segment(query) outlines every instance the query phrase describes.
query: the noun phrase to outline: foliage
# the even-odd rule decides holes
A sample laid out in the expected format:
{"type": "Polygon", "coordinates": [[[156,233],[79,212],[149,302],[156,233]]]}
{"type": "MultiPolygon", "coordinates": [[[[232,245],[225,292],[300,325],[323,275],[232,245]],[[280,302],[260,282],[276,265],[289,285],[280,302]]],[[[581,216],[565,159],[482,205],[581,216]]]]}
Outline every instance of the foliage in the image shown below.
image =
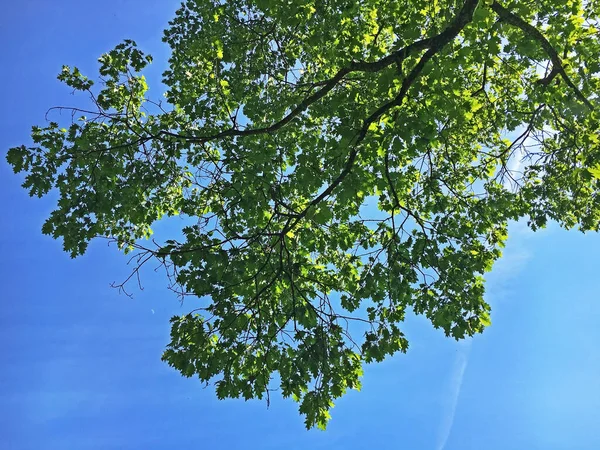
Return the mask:
{"type": "Polygon", "coordinates": [[[482,331],[490,322],[490,309],[484,298],[484,274],[501,255],[509,220],[525,218],[535,231],[552,219],[567,228],[598,231],[600,218],[599,63],[598,0],[204,0],[184,2],[163,37],[173,51],[164,77],[166,104],[147,99],[143,69],[152,60],[128,40],[100,58],[100,88],[76,68],[64,67],[58,78],[75,90],[88,94],[94,106],[91,111],[73,110],[76,119],[65,128],[55,122],[32,129],[33,146],[12,148],[6,157],[16,172],[26,172],[24,187],[37,197],[58,191],[57,207],[43,226],[43,232],[64,240],[64,247],[73,257],[84,253],[89,241],[100,235],[115,240],[126,252],[135,251],[140,265],[153,258],[162,262],[179,293],[200,298],[204,307],[172,320],[172,340],[162,358],[182,373],[215,383],[217,397],[266,398],[276,380],[283,395],[298,401],[308,427],[326,425],[333,402],[350,388],[359,389],[362,365],[407,350],[408,342],[400,327],[407,309],[426,316],[449,336],[460,339],[482,331]],[[157,219],[180,214],[196,221],[183,229],[184,239],[145,245],[157,219]]]}

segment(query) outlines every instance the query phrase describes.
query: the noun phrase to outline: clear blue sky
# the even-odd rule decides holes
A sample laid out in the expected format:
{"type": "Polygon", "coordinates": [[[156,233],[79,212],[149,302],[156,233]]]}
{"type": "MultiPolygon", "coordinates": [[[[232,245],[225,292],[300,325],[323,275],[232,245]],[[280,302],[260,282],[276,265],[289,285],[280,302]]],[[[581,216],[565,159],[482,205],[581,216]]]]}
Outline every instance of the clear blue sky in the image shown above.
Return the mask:
{"type": "MultiPolygon", "coordinates": [[[[130,300],[109,287],[111,281],[121,281],[128,273],[125,256],[99,242],[85,256],[71,261],[58,243],[40,233],[41,224],[53,206],[52,199],[30,199],[3,159],[7,148],[27,142],[31,124],[42,124],[47,107],[76,102],[54,78],[63,64],[76,65],[93,76],[97,57],[127,37],[155,55],[154,82],[164,68],[168,50],[160,42],[161,32],[178,4],[167,0],[85,2],[70,0],[20,0],[1,6],[0,105],[0,251],[0,339],[4,346],[0,372],[0,448],[11,450],[168,449],[172,448],[247,449],[397,449],[436,450],[553,449],[596,450],[600,448],[600,276],[600,236],[561,231],[554,226],[534,235],[516,223],[504,258],[489,277],[488,297],[494,307],[492,328],[469,342],[458,343],[446,339],[421,318],[409,318],[404,327],[411,342],[409,353],[366,368],[362,393],[352,392],[336,404],[328,431],[305,431],[294,402],[273,399],[270,409],[261,401],[217,401],[212,389],[204,389],[195,379],[185,379],[159,360],[168,337],[170,315],[188,312],[167,289],[161,274],[145,274],[143,291],[130,300]]],[[[162,93],[155,83],[154,96],[162,93]]]]}

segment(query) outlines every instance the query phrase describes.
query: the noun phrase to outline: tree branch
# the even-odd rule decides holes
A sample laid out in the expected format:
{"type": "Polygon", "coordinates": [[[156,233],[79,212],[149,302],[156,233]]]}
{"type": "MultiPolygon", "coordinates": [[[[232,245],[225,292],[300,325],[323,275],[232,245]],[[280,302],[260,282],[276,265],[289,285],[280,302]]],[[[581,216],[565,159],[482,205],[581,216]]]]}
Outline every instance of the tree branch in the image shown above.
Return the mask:
{"type": "Polygon", "coordinates": [[[479,0],[466,0],[459,13],[451,24],[442,32],[432,37],[416,41],[374,62],[357,61],[353,62],[348,66],[339,70],[334,77],[322,83],[323,87],[306,98],[283,118],[270,126],[243,130],[232,128],[209,136],[187,136],[162,130],[160,134],[187,140],[193,142],[204,143],[228,137],[243,136],[250,136],[260,134],[272,133],[279,130],[308,108],[314,103],[325,96],[347,75],[354,72],[363,72],[372,73],[377,72],[393,64],[400,64],[409,56],[418,50],[430,49],[431,55],[423,61],[423,65],[437,52],[457,35],[471,19],[479,0]]]}
{"type": "Polygon", "coordinates": [[[307,214],[309,209],[319,203],[333,192],[333,191],[344,179],[350,172],[358,155],[360,149],[359,145],[365,138],[368,132],[369,126],[380,118],[387,112],[393,108],[402,104],[413,82],[417,79],[427,62],[440,51],[459,34],[462,29],[472,20],[473,14],[479,0],[466,0],[461,10],[452,23],[441,33],[429,39],[429,48],[410,72],[403,81],[399,94],[392,100],[382,105],[365,120],[361,129],[356,138],[353,148],[350,152],[347,160],[342,171],[323,192],[312,200],[309,205],[303,211],[298,214],[296,220],[288,222],[288,226],[284,227],[284,232],[288,231],[292,228],[307,214]]]}
{"type": "Polygon", "coordinates": [[[525,35],[537,41],[542,47],[548,55],[553,65],[552,71],[550,75],[550,80],[554,77],[554,73],[558,72],[567,85],[573,90],[575,94],[590,110],[594,110],[594,106],[591,103],[572,81],[567,74],[562,63],[561,59],[556,50],[552,45],[539,30],[498,3],[494,1],[491,6],[492,10],[497,13],[501,20],[522,30],[525,35]]]}

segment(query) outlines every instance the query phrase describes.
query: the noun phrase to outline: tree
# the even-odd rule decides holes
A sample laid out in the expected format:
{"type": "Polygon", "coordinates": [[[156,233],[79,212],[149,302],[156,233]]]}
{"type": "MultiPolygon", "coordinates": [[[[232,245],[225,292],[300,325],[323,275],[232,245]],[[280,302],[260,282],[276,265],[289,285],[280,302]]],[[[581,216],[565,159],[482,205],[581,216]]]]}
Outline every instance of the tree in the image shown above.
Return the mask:
{"type": "Polygon", "coordinates": [[[273,383],[299,403],[308,427],[325,427],[333,401],[351,388],[359,389],[362,365],[407,350],[408,343],[400,327],[408,309],[428,317],[434,326],[457,340],[481,332],[490,322],[483,275],[501,255],[509,221],[525,218],[534,231],[553,219],[564,227],[598,231],[600,222],[599,75],[599,0],[433,0],[205,0],[184,2],[163,37],[173,51],[164,78],[166,103],[146,99],[147,84],[141,71],[152,60],[129,39],[100,58],[100,89],[76,68],[64,67],[58,79],[91,98],[91,110],[71,109],[74,119],[63,128],[56,121],[32,130],[33,145],[9,149],[7,159],[16,172],[26,172],[24,187],[37,197],[58,191],[57,206],[43,226],[43,232],[63,240],[65,250],[74,257],[84,253],[90,240],[105,236],[136,257],[134,275],[146,261],[160,260],[176,292],[201,298],[204,306],[172,321],[172,339],[162,358],[184,375],[215,383],[218,397],[268,398],[273,383]],[[152,223],[174,214],[193,218],[180,240],[150,241],[152,223]]]}

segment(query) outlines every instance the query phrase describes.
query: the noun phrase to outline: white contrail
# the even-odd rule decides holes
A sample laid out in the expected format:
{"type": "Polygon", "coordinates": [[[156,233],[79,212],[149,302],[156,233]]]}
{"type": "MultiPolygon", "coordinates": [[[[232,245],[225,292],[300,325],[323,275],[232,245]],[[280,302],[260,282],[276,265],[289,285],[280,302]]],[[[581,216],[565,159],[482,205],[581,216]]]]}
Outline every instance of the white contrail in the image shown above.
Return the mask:
{"type": "Polygon", "coordinates": [[[437,450],[443,450],[445,447],[450,435],[461,389],[464,375],[468,362],[468,357],[470,352],[471,340],[464,341],[458,351],[455,359],[452,376],[450,383],[448,402],[443,415],[438,434],[437,450]]]}

